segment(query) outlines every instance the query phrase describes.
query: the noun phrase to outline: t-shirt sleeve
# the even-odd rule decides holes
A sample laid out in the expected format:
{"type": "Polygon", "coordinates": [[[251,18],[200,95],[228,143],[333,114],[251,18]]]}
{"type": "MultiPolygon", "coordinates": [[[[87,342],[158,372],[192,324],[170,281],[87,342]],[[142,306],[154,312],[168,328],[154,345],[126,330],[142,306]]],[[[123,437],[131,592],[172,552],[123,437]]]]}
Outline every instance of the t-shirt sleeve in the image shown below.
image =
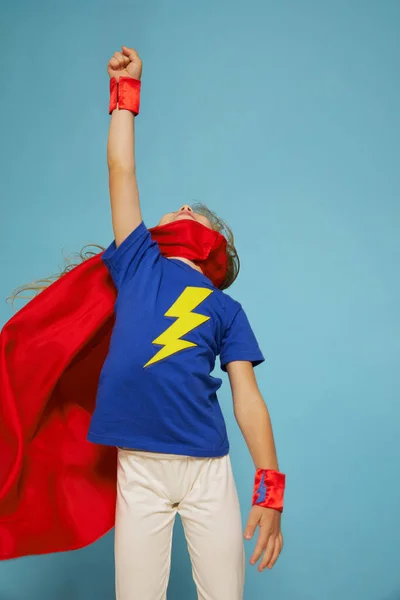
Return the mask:
{"type": "Polygon", "coordinates": [[[158,244],[152,240],[150,233],[142,221],[139,226],[135,228],[123,242],[117,248],[114,240],[101,256],[109,271],[118,290],[123,283],[133,278],[140,264],[146,264],[149,268],[160,256],[158,244]]]}
{"type": "Polygon", "coordinates": [[[234,313],[228,324],[221,343],[220,360],[222,370],[226,372],[226,365],[231,362],[236,361],[247,361],[252,362],[253,366],[257,366],[265,360],[263,355],[260,349],[254,333],[243,308],[239,304],[239,308],[234,313]]]}

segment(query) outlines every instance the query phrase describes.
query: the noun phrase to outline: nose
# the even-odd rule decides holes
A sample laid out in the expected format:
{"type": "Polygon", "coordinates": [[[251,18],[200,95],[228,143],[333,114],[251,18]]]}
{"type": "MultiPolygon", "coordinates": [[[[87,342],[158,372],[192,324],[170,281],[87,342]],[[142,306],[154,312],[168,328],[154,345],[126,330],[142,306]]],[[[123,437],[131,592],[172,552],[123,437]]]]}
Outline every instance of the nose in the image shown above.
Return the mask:
{"type": "Polygon", "coordinates": [[[181,206],[178,212],[183,212],[185,211],[193,213],[193,209],[188,205],[184,204],[186,205],[181,206]]]}

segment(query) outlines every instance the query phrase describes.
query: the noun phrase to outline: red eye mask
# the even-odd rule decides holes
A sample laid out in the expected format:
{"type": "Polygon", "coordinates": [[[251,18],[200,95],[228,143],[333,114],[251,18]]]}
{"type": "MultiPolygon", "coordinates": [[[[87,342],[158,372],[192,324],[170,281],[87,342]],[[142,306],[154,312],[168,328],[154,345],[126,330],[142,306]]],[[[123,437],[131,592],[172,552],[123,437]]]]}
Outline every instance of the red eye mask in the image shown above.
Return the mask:
{"type": "Polygon", "coordinates": [[[227,242],[224,236],[217,232],[198,222],[189,218],[176,221],[149,229],[153,240],[158,243],[162,255],[166,257],[181,257],[192,261],[201,268],[205,276],[209,278],[215,287],[219,288],[225,280],[227,269],[227,242]]]}

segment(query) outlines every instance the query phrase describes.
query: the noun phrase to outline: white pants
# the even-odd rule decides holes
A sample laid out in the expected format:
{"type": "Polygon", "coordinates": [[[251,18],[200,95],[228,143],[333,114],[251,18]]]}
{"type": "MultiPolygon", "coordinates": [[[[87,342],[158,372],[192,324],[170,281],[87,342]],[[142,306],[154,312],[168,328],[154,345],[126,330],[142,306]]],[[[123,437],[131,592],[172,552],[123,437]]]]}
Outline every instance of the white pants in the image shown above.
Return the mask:
{"type": "Polygon", "coordinates": [[[199,458],[119,449],[118,454],[118,489],[115,534],[116,587],[116,600],[165,600],[170,570],[172,533],[176,512],[181,516],[192,564],[193,577],[197,588],[199,600],[243,600],[244,570],[245,566],[242,527],[238,497],[233,477],[229,455],[219,458],[199,458]]]}

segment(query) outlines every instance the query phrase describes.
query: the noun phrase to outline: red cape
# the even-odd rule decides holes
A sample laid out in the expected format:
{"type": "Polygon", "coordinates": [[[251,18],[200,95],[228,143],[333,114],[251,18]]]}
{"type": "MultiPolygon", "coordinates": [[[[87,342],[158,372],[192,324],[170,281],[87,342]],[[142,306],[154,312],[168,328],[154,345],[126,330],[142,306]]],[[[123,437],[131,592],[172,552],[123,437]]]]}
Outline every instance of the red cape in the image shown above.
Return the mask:
{"type": "Polygon", "coordinates": [[[101,256],[97,255],[66,274],[22,308],[4,327],[1,333],[0,388],[0,559],[78,549],[95,541],[114,526],[116,491],[116,449],[92,444],[86,440],[91,415],[94,409],[98,379],[108,348],[114,317],[115,289],[101,256]]]}

